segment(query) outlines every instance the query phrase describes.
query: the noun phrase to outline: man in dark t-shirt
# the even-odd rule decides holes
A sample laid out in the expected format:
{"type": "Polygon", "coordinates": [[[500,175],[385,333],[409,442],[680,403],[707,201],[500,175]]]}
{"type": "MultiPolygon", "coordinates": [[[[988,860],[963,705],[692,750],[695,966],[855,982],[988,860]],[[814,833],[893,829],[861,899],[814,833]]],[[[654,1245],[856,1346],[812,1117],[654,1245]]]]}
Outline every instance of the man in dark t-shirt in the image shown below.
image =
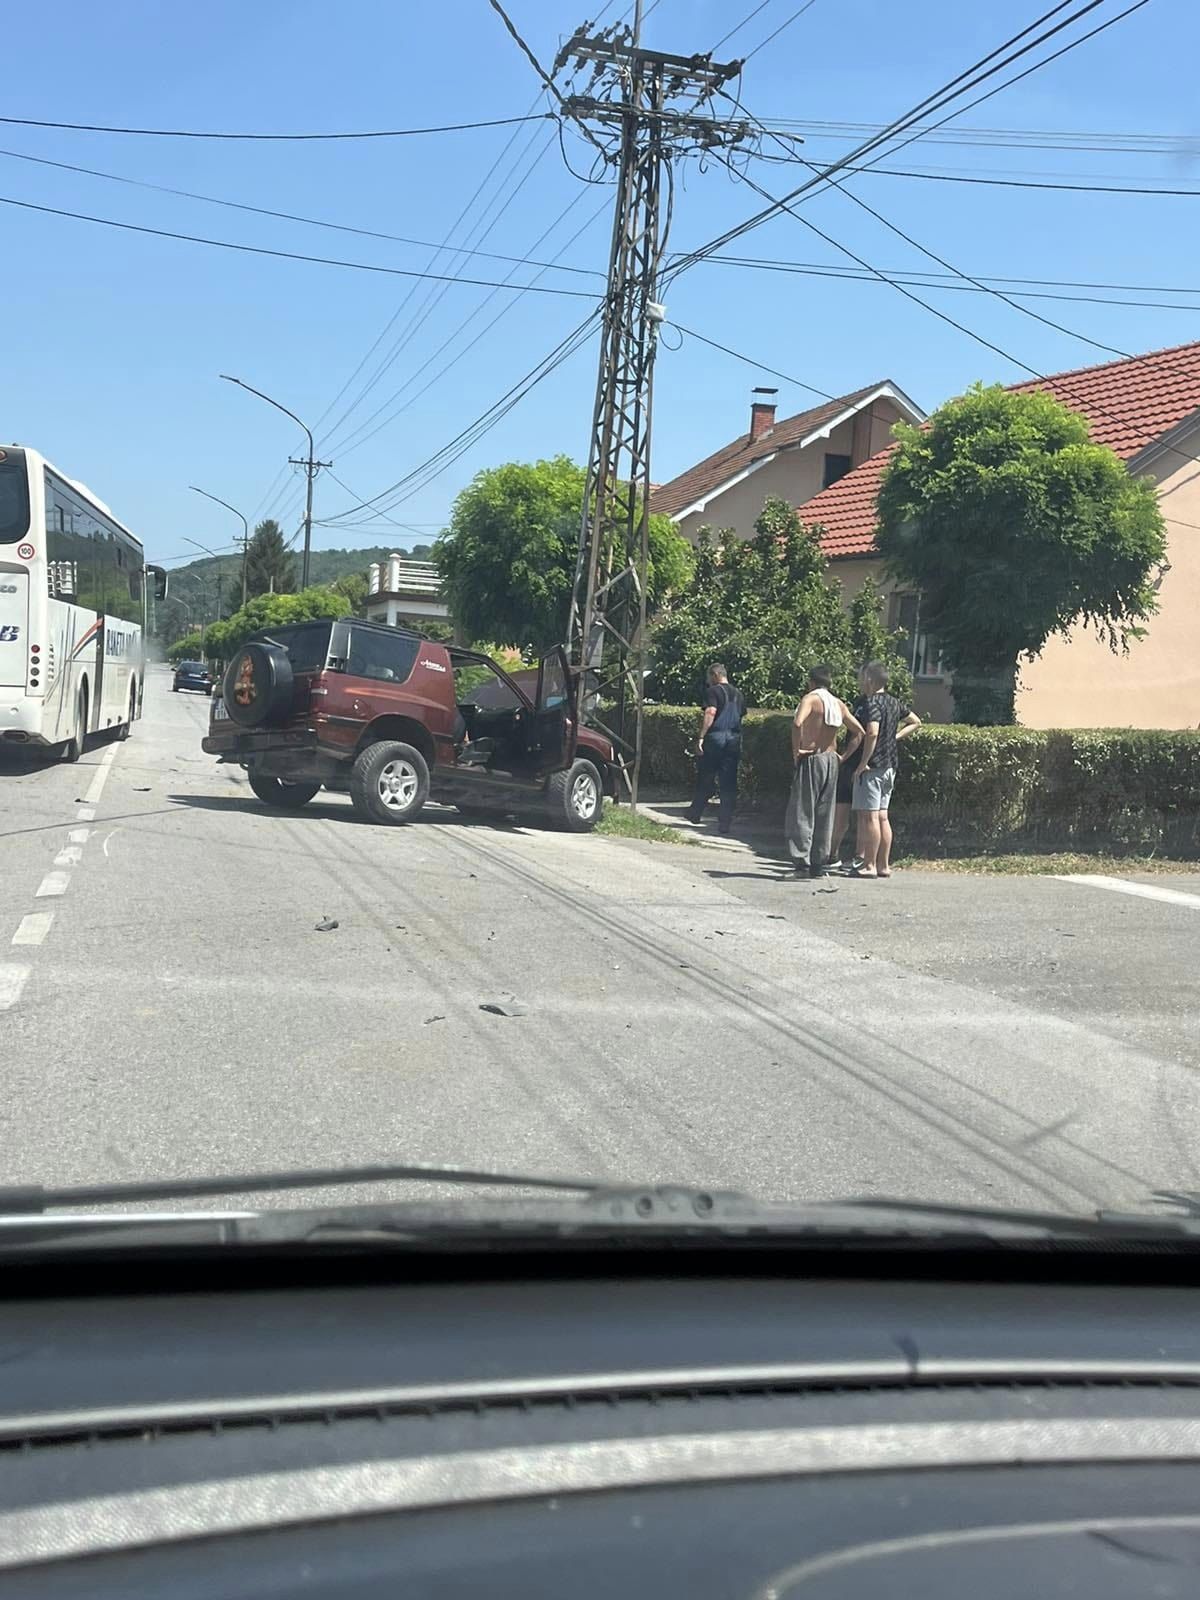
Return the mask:
{"type": "Polygon", "coordinates": [[[715,787],[719,790],[718,828],[722,835],[729,835],[737,790],[737,772],[741,746],[741,726],[746,703],[740,691],[729,682],[725,667],[718,662],[709,667],[702,705],[701,720],[697,744],[698,764],[695,790],[687,819],[698,824],[715,787]]]}
{"type": "Polygon", "coordinates": [[[880,662],[872,662],[863,667],[858,678],[861,696],[854,711],[866,731],[858,757],[851,805],[857,822],[857,849],[862,864],[853,870],[855,876],[867,878],[889,878],[892,840],[889,807],[899,761],[899,744],[921,725],[919,716],[887,691],[887,671],[880,662]]]}

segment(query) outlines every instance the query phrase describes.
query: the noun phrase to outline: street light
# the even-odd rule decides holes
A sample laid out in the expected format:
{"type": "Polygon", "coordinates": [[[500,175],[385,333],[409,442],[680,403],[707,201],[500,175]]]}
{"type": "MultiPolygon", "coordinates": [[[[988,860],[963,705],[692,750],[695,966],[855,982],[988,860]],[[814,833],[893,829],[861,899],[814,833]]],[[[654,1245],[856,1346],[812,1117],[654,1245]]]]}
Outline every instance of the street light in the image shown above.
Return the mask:
{"type": "MultiPolygon", "coordinates": [[[[233,506],[205,490],[194,485],[189,485],[189,489],[196,492],[222,506],[238,517],[242,524],[244,532],[242,544],[242,607],[247,604],[247,564],[249,539],[248,522],[245,516],[233,506]]],[[[184,542],[195,543],[191,539],[184,542]]]]}
{"type": "Polygon", "coordinates": [[[313,484],[316,471],[323,466],[332,466],[331,462],[315,461],[315,447],[312,433],[305,423],[285,406],[238,378],[227,374],[219,374],[220,378],[235,384],[260,398],[285,414],[304,430],[308,440],[308,454],[306,459],[298,461],[289,457],[290,463],[304,466],[306,471],[306,507],[304,523],[304,545],[302,567],[302,588],[308,588],[309,574],[312,519],[313,484]]]}
{"type": "MultiPolygon", "coordinates": [[[[223,575],[218,567],[215,575],[216,597],[216,621],[221,621],[221,612],[223,581],[223,575]]],[[[220,559],[217,553],[195,540],[182,536],[183,540],[216,560],[220,559]]]]}

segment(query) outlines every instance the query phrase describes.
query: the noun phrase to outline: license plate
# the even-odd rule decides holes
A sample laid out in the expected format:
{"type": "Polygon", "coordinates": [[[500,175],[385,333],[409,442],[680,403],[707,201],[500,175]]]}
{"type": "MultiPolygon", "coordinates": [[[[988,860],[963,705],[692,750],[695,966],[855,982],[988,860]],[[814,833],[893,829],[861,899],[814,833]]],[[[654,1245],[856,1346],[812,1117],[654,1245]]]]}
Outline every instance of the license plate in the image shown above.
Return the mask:
{"type": "Polygon", "coordinates": [[[213,722],[230,720],[222,699],[214,699],[211,710],[212,712],[212,718],[213,722]]]}

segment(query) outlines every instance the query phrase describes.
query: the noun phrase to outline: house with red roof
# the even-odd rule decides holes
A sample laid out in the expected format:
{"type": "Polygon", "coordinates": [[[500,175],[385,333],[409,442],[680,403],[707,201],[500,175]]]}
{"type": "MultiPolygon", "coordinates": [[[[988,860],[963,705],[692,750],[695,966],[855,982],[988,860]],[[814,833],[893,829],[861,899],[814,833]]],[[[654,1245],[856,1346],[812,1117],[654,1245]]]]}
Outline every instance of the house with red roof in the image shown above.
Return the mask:
{"type": "MultiPolygon", "coordinates": [[[[1042,388],[1089,419],[1093,439],[1111,447],[1134,474],[1154,480],[1166,527],[1169,563],[1158,589],[1159,611],[1126,655],[1114,655],[1100,639],[1082,628],[1051,638],[1035,662],[1020,665],[1016,705],[1018,722],[1029,727],[1200,727],[1200,346],[1200,341],[1010,386],[1017,393],[1042,388]]],[[[887,445],[805,502],[796,502],[806,524],[822,528],[821,544],[848,600],[869,574],[888,592],[889,624],[907,633],[920,713],[940,721],[953,719],[951,684],[940,663],[935,642],[920,629],[920,595],[903,591],[884,572],[875,541],[877,493],[892,447],[887,445]]]]}
{"type": "Polygon", "coordinates": [[[694,540],[701,527],[732,528],[744,539],[753,536],[754,524],[767,498],[780,498],[798,506],[870,458],[887,443],[896,420],[924,421],[924,414],[891,380],[883,380],[777,422],[773,388],[754,390],[749,429],[673,479],[651,489],[651,511],[670,516],[685,536],[694,540]]]}

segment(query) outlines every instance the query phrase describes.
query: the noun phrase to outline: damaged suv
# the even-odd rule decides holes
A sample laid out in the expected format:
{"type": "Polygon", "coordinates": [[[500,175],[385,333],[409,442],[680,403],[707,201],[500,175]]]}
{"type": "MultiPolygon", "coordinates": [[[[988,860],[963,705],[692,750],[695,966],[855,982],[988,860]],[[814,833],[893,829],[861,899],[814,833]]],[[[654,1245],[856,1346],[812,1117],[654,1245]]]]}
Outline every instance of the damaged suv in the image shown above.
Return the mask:
{"type": "Polygon", "coordinates": [[[579,724],[575,685],[564,651],[556,648],[532,670],[512,678],[484,654],[436,642],[413,630],[350,618],[291,625],[259,632],[236,651],[213,698],[205,752],[245,768],[253,792],[268,806],[296,810],[322,789],[348,793],[358,814],[373,821],[394,824],[411,821],[428,799],[456,804],[465,814],[537,813],[570,832],[588,832],[600,818],[605,794],[616,796],[617,769],[611,744],[579,724]]]}

